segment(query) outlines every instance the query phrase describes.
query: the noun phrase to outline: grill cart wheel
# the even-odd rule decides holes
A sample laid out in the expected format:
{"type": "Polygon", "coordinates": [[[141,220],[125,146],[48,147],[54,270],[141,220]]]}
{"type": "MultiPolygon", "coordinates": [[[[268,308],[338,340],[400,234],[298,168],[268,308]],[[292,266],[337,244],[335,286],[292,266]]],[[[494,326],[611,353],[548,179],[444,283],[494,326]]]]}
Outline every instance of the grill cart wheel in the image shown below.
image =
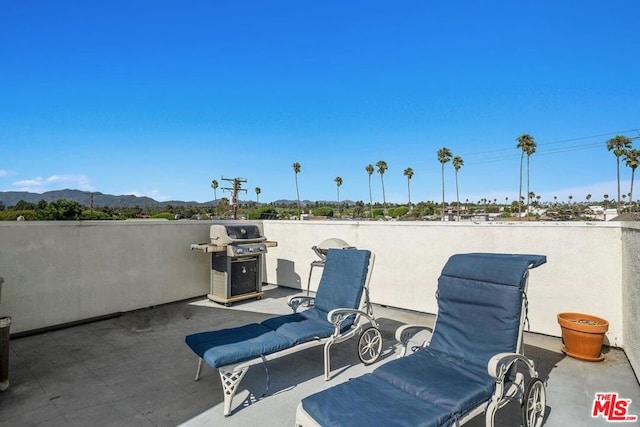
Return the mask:
{"type": "Polygon", "coordinates": [[[382,347],[382,336],[379,330],[375,327],[369,326],[362,332],[358,341],[358,356],[361,362],[366,365],[369,365],[377,361],[381,353],[382,347]]]}
{"type": "Polygon", "coordinates": [[[531,378],[526,387],[524,392],[521,410],[522,410],[522,425],[525,427],[540,427],[543,423],[546,407],[546,393],[544,383],[538,378],[531,378]]]}

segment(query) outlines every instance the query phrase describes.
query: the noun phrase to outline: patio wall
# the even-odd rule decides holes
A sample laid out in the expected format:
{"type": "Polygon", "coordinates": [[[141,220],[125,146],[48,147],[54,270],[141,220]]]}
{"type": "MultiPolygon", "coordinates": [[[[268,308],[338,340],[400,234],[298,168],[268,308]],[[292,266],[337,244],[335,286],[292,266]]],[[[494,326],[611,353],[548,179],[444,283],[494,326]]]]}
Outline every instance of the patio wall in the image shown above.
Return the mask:
{"type": "MultiPolygon", "coordinates": [[[[377,256],[371,287],[372,300],[380,304],[432,313],[436,312],[435,286],[442,267],[451,254],[463,252],[535,253],[547,255],[548,263],[531,271],[529,294],[529,317],[532,331],[557,336],[560,332],[555,316],[562,311],[584,312],[609,319],[610,327],[607,337],[609,344],[625,348],[634,367],[640,367],[640,335],[633,326],[640,313],[640,228],[622,223],[484,223],[308,221],[263,221],[262,226],[267,237],[278,242],[278,247],[270,249],[266,257],[265,278],[266,282],[306,289],[310,263],[317,257],[310,247],[329,237],[342,238],[354,246],[371,249],[377,256]]],[[[208,240],[210,221],[171,221],[150,220],[117,222],[88,221],[78,222],[0,222],[0,276],[4,277],[0,314],[13,316],[12,334],[203,295],[208,292],[210,255],[189,251],[189,244],[208,240]]],[[[314,269],[310,287],[315,290],[322,269],[314,269]]]]}
{"type": "MultiPolygon", "coordinates": [[[[310,262],[317,258],[310,247],[329,237],[338,237],[357,247],[370,249],[376,253],[377,259],[371,285],[371,298],[376,303],[430,313],[436,313],[435,291],[438,276],[449,256],[456,253],[476,252],[530,253],[547,255],[547,263],[531,271],[529,283],[529,315],[531,331],[559,337],[560,331],[556,318],[558,312],[583,312],[606,318],[611,323],[607,338],[611,345],[624,347],[622,303],[623,265],[621,257],[621,223],[523,223],[379,222],[301,222],[265,221],[264,229],[268,238],[279,241],[279,246],[269,251],[267,269],[269,281],[274,281],[281,285],[306,288],[310,262]]],[[[319,269],[314,269],[311,288],[315,288],[320,276],[319,269]]]]}
{"type": "Polygon", "coordinates": [[[622,291],[623,333],[623,337],[625,352],[630,360],[636,374],[636,377],[640,377],[640,328],[636,327],[640,314],[640,224],[636,223],[625,224],[622,230],[622,251],[621,262],[623,266],[622,291]]]}
{"type": "Polygon", "coordinates": [[[208,240],[208,224],[191,221],[86,221],[26,222],[0,222],[0,275],[5,279],[0,312],[12,316],[11,333],[17,333],[90,318],[122,312],[206,294],[209,274],[205,257],[190,253],[189,244],[208,240]]]}

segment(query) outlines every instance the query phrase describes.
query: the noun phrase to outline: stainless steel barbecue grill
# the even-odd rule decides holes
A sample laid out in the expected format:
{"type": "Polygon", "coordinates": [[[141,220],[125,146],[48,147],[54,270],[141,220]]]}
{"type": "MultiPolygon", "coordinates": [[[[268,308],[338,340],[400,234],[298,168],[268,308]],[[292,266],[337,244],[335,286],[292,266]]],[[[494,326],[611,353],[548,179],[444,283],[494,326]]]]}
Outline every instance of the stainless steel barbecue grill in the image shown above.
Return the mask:
{"type": "Polygon", "coordinates": [[[211,274],[209,299],[226,305],[245,299],[262,297],[262,274],[264,258],[267,248],[277,246],[277,242],[267,240],[257,225],[244,224],[240,225],[227,225],[215,224],[210,227],[210,242],[193,244],[190,249],[211,254],[211,274]]]}

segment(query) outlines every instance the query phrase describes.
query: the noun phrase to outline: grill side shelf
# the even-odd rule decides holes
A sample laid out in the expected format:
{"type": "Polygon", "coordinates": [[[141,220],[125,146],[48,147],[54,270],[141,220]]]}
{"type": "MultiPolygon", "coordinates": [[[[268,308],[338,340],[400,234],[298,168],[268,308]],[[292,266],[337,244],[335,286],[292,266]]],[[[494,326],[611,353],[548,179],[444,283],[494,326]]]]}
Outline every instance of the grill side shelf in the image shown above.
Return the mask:
{"type": "Polygon", "coordinates": [[[225,252],[227,247],[223,246],[216,246],[209,243],[198,243],[196,244],[191,244],[190,247],[191,250],[194,251],[205,253],[221,252],[225,252]]]}
{"type": "MultiPolygon", "coordinates": [[[[198,243],[194,244],[190,244],[190,250],[205,253],[224,252],[227,250],[225,246],[220,246],[214,245],[210,243],[198,243]]],[[[265,241],[264,244],[268,247],[277,247],[277,241],[265,241]]]]}

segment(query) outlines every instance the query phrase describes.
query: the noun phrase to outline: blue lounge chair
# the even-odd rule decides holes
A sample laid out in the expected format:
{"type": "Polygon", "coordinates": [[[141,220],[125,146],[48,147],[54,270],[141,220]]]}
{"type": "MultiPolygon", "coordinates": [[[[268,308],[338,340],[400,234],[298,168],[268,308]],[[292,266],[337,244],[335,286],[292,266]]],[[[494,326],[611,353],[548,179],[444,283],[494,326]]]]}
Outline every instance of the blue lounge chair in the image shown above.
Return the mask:
{"type": "Polygon", "coordinates": [[[430,341],[405,357],[406,345],[418,327],[410,325],[400,328],[395,335],[403,346],[400,357],[379,367],[372,372],[304,398],[298,406],[296,422],[299,426],[321,425],[326,426],[458,426],[484,412],[486,426],[493,426],[495,411],[514,399],[522,403],[523,426],[541,426],[544,419],[546,400],[544,384],[537,376],[534,363],[522,355],[522,340],[524,324],[526,320],[526,293],[528,270],[546,262],[546,257],[536,255],[482,254],[455,254],[447,262],[438,281],[438,311],[430,341]]]}
{"type": "Polygon", "coordinates": [[[375,257],[370,251],[353,249],[330,249],[327,254],[326,261],[316,296],[294,296],[287,301],[294,313],[267,319],[260,324],[255,323],[233,328],[198,333],[186,336],[185,342],[199,357],[196,381],[200,376],[202,361],[219,371],[224,393],[224,416],[230,415],[233,397],[240,382],[250,366],[318,345],[324,345],[324,368],[326,381],[330,378],[330,349],[332,345],[359,335],[358,356],[363,363],[369,364],[377,361],[382,349],[382,338],[369,301],[368,287],[375,257]],[[298,308],[305,305],[311,307],[298,313],[298,308]]]}

